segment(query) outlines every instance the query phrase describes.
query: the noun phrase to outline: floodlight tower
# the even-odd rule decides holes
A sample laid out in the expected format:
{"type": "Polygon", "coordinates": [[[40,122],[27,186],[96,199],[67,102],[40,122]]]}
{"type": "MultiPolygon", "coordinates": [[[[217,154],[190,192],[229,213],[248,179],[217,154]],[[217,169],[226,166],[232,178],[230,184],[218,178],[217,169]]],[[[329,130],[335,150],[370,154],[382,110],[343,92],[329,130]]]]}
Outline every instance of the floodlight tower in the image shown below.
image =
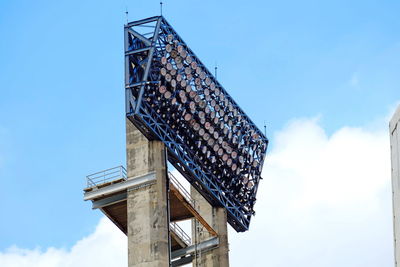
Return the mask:
{"type": "Polygon", "coordinates": [[[251,218],[254,214],[254,205],[268,143],[267,139],[164,18],[159,16],[128,23],[124,28],[125,39],[126,138],[127,171],[122,166],[89,175],[84,198],[93,202],[93,208],[100,208],[128,237],[128,266],[179,266],[193,262],[193,266],[229,266],[227,227],[228,222],[237,232],[248,230],[251,218]],[[190,194],[166,168],[169,161],[191,185],[190,194]],[[192,219],[192,238],[185,234],[176,222],[192,219]]]}

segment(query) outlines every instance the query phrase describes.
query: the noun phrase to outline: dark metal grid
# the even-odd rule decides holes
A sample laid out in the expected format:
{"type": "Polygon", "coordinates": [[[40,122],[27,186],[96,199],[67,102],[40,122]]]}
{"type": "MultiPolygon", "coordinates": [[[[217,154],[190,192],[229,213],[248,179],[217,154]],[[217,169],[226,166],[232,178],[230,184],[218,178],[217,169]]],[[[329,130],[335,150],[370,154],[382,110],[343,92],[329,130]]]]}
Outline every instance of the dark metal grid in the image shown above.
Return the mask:
{"type": "MultiPolygon", "coordinates": [[[[132,22],[125,26],[125,59],[126,109],[127,117],[150,139],[158,139],[164,141],[169,153],[169,160],[185,177],[211,204],[226,207],[229,222],[236,231],[244,231],[248,229],[253,212],[252,208],[254,204],[260,178],[260,173],[268,143],[268,140],[247,116],[184,42],[163,17],[153,17],[139,21],[132,22]],[[179,135],[155,110],[148,102],[143,100],[144,92],[155,91],[165,81],[160,75],[160,70],[163,66],[160,62],[161,58],[166,55],[166,46],[170,35],[176,42],[183,46],[186,51],[217,87],[243,120],[247,128],[258,135],[264,145],[261,153],[257,153],[254,159],[259,161],[258,172],[253,171],[252,176],[253,185],[250,198],[244,205],[230,193],[224,187],[211,171],[205,168],[203,163],[196,152],[185,144],[185,138],[179,135]],[[146,26],[146,32],[151,26],[154,30],[152,35],[140,34],[140,27],[146,26]]],[[[248,153],[256,154],[254,149],[247,148],[248,153]]]]}

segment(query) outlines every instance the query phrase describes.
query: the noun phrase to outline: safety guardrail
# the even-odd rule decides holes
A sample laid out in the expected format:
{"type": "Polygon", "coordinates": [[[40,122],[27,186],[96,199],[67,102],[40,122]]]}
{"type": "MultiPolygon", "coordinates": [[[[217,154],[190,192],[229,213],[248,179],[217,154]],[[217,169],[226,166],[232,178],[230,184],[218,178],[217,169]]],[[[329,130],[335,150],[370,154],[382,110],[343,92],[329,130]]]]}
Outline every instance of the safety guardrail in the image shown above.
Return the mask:
{"type": "Polygon", "coordinates": [[[123,166],[119,166],[117,167],[116,167],[105,170],[91,174],[87,176],[86,175],[87,188],[90,188],[109,183],[119,180],[126,180],[127,178],[127,174],[126,170],[123,166]]]}
{"type": "Polygon", "coordinates": [[[191,245],[191,239],[184,231],[176,222],[171,222],[170,224],[170,228],[174,233],[178,235],[181,240],[188,246],[191,245]]]}
{"type": "MultiPolygon", "coordinates": [[[[86,176],[87,190],[95,190],[94,187],[100,188],[105,185],[114,183],[118,181],[127,181],[127,173],[126,169],[122,166],[118,166],[113,168],[108,169],[88,175],[86,176]]],[[[169,172],[168,174],[170,182],[175,188],[177,188],[182,195],[189,204],[195,209],[195,202],[188,191],[186,190],[176,177],[169,172]]],[[[185,233],[183,229],[175,222],[170,222],[170,229],[188,246],[190,246],[192,241],[189,235],[185,233]]]]}
{"type": "Polygon", "coordinates": [[[189,203],[194,207],[195,207],[195,202],[193,198],[191,197],[190,193],[186,190],[175,176],[173,176],[171,172],[168,172],[170,181],[180,192],[189,203]]]}

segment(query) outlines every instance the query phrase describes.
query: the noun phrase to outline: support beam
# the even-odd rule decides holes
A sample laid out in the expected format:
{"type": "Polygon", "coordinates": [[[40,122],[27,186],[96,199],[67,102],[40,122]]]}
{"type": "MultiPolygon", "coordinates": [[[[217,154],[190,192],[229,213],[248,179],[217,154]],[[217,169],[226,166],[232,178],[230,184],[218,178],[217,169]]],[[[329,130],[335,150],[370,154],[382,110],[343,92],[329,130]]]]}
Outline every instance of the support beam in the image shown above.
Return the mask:
{"type": "Polygon", "coordinates": [[[198,244],[189,246],[189,247],[174,251],[171,255],[171,258],[174,259],[188,255],[190,255],[194,254],[196,250],[204,252],[214,249],[219,245],[219,240],[218,236],[213,238],[209,239],[198,244]]]}
{"type": "Polygon", "coordinates": [[[84,196],[84,200],[91,200],[108,195],[126,190],[132,188],[141,187],[141,186],[153,183],[156,181],[156,176],[154,172],[153,172],[142,175],[135,177],[131,177],[129,178],[125,181],[113,184],[103,187],[99,189],[94,189],[91,191],[85,193],[84,196]]]}
{"type": "Polygon", "coordinates": [[[150,50],[150,47],[146,47],[144,48],[143,48],[127,52],[125,52],[125,56],[127,56],[142,52],[150,50]]]}
{"type": "Polygon", "coordinates": [[[129,30],[128,28],[128,32],[133,35],[140,40],[146,45],[149,46],[151,45],[151,41],[144,36],[140,34],[134,30],[130,28],[129,30]]]}
{"type": "Polygon", "coordinates": [[[185,265],[191,263],[193,259],[193,257],[191,254],[190,256],[184,257],[179,259],[172,262],[171,265],[172,267],[176,267],[185,265]]]}
{"type": "Polygon", "coordinates": [[[153,17],[152,17],[136,21],[128,23],[125,27],[125,28],[129,28],[135,26],[148,23],[155,21],[160,18],[158,17],[160,16],[155,16],[153,17]]]}
{"type": "Polygon", "coordinates": [[[98,200],[93,201],[92,205],[92,209],[102,208],[103,207],[107,206],[124,201],[126,201],[127,195],[127,193],[126,192],[122,192],[122,193],[98,200]]]}
{"type": "Polygon", "coordinates": [[[155,172],[156,182],[147,186],[127,191],[128,199],[127,198],[128,239],[128,266],[151,267],[165,267],[167,262],[169,262],[169,240],[168,229],[167,206],[167,186],[166,169],[165,148],[162,142],[158,141],[150,141],[144,137],[138,129],[127,119],[126,121],[127,169],[128,177],[133,177],[155,172]]]}
{"type": "Polygon", "coordinates": [[[202,218],[200,214],[196,211],[195,207],[192,207],[192,206],[183,196],[179,191],[172,183],[171,186],[171,191],[181,202],[190,212],[207,230],[210,234],[212,236],[217,236],[217,234],[214,229],[210,226],[204,218],[202,218]]]}

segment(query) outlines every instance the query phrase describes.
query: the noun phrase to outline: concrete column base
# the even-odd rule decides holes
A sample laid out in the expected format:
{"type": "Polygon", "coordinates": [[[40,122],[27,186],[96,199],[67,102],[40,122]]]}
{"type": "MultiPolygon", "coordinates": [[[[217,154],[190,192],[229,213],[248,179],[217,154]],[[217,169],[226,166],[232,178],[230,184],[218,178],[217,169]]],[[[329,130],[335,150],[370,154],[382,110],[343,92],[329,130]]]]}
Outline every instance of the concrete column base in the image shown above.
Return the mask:
{"type": "Polygon", "coordinates": [[[156,172],[156,182],[153,184],[130,190],[127,195],[127,208],[128,264],[129,267],[137,266],[142,267],[163,267],[168,266],[169,260],[169,238],[168,234],[167,189],[165,147],[163,143],[159,141],[148,141],[134,125],[127,118],[126,125],[127,169],[128,178],[146,174],[150,172],[156,172]]]}
{"type": "MultiPolygon", "coordinates": [[[[193,266],[212,267],[229,267],[229,248],[227,226],[227,214],[225,209],[220,207],[212,207],[194,187],[191,187],[191,197],[195,200],[196,208],[200,214],[217,233],[219,238],[219,247],[207,252],[203,252],[192,260],[193,266]]],[[[193,242],[201,242],[212,237],[205,228],[201,226],[201,230],[197,237],[196,234],[196,224],[192,221],[192,238],[193,242]]]]}

